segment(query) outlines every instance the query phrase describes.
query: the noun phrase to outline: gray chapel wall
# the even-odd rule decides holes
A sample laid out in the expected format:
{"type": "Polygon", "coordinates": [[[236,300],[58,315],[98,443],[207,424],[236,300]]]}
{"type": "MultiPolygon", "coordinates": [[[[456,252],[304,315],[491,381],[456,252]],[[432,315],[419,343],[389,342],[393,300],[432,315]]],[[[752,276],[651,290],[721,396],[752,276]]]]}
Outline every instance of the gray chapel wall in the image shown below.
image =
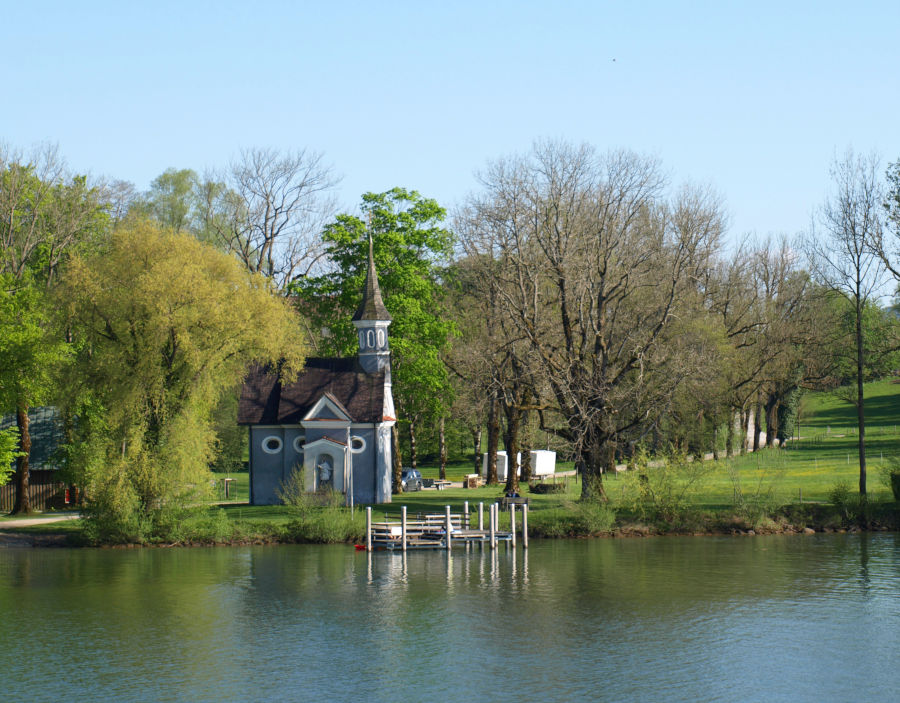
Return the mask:
{"type": "Polygon", "coordinates": [[[361,452],[352,454],[353,468],[353,496],[355,504],[376,502],[375,479],[375,433],[373,428],[353,428],[351,432],[353,436],[361,437],[365,442],[365,447],[361,452]]]}
{"type": "Polygon", "coordinates": [[[251,487],[252,503],[258,505],[267,505],[281,503],[277,493],[282,481],[283,469],[284,431],[280,428],[264,427],[251,427],[250,434],[251,487]],[[262,447],[263,440],[270,436],[274,436],[282,439],[282,451],[274,454],[266,453],[262,447]]]}
{"type": "Polygon", "coordinates": [[[279,493],[284,481],[288,480],[291,474],[298,466],[302,466],[303,455],[294,444],[302,446],[303,440],[294,441],[304,436],[303,428],[259,427],[250,427],[250,457],[253,468],[251,475],[251,492],[253,504],[261,505],[282,504],[279,493]],[[279,438],[282,442],[281,450],[276,453],[268,453],[262,449],[263,441],[272,436],[279,438]]]}
{"type": "MultiPolygon", "coordinates": [[[[337,433],[333,430],[313,428],[305,430],[301,427],[250,427],[250,458],[253,469],[251,473],[251,492],[253,504],[262,505],[280,504],[279,489],[295,469],[303,464],[303,454],[297,451],[295,444],[309,443],[337,433]],[[276,453],[265,452],[262,447],[263,441],[271,436],[279,438],[282,443],[281,450],[276,453]]],[[[353,497],[356,504],[386,502],[390,496],[390,484],[384,480],[384,475],[389,476],[389,468],[378,475],[376,467],[379,456],[384,461],[384,446],[379,453],[378,440],[385,444],[384,438],[378,437],[374,428],[352,428],[351,434],[362,438],[365,442],[365,449],[352,455],[353,469],[353,497]]]]}

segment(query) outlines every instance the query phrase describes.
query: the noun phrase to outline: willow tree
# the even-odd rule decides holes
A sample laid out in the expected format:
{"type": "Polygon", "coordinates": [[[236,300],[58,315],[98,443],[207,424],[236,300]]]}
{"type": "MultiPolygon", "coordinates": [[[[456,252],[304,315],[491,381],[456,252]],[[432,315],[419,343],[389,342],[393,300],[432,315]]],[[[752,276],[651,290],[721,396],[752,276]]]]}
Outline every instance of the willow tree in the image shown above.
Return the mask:
{"type": "Polygon", "coordinates": [[[707,192],[685,189],[671,202],[663,198],[664,182],[654,161],[620,151],[600,156],[591,147],[549,142],[536,144],[530,154],[492,163],[482,175],[483,194],[473,197],[467,208],[466,240],[471,253],[495,258],[501,304],[529,345],[533,363],[547,385],[562,423],[542,423],[544,428],[571,442],[583,472],[583,498],[603,498],[602,472],[614,464],[618,438],[646,424],[669,399],[682,379],[702,372],[702,360],[676,339],[698,301],[697,281],[717,243],[722,230],[722,216],[717,201],[707,192]]]}
{"type": "Polygon", "coordinates": [[[143,221],[117,229],[105,246],[88,255],[74,257],[67,268],[60,292],[60,305],[66,309],[79,353],[72,381],[72,398],[78,402],[80,443],[72,448],[74,464],[81,471],[96,523],[105,526],[107,539],[141,539],[154,531],[169,508],[182,507],[195,499],[208,483],[208,467],[216,451],[210,416],[221,396],[239,383],[250,361],[279,364],[288,377],[302,365],[303,351],[299,323],[288,302],[274,294],[270,279],[250,273],[234,258],[196,240],[143,221]]]}

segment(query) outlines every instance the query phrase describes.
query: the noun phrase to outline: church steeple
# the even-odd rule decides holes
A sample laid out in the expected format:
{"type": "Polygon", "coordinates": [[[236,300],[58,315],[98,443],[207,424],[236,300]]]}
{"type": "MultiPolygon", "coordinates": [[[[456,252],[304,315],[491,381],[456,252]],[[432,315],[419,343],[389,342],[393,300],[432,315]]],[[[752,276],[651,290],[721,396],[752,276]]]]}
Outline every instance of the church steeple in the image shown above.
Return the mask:
{"type": "Polygon", "coordinates": [[[369,246],[368,267],[363,298],[351,321],[358,330],[359,350],[359,360],[364,370],[369,373],[375,373],[389,367],[390,357],[388,342],[388,327],[391,323],[391,317],[384,305],[375,268],[372,236],[369,232],[368,242],[369,246]]]}

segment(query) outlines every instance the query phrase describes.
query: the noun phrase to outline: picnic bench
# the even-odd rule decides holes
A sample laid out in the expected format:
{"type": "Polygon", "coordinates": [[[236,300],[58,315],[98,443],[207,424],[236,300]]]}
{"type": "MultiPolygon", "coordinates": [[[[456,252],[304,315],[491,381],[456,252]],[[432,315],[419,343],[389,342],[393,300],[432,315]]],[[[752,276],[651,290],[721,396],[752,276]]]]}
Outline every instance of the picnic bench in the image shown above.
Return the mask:
{"type": "Polygon", "coordinates": [[[499,500],[500,510],[508,510],[511,505],[530,505],[530,497],[525,496],[511,497],[504,496],[499,500]]]}

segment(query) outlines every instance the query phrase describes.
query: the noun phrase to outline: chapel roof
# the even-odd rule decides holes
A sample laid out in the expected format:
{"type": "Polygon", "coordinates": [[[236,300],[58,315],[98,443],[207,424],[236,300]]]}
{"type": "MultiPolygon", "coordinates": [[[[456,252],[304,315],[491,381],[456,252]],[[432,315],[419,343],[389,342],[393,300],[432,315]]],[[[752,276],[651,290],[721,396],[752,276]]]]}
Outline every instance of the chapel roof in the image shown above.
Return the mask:
{"type": "Polygon", "coordinates": [[[277,373],[270,367],[255,365],[251,367],[243,385],[238,410],[238,425],[260,424],[267,425],[298,424],[324,395],[330,394],[348,414],[353,422],[380,423],[383,419],[385,372],[365,373],[356,357],[348,358],[308,358],[304,369],[294,383],[284,384],[277,373]]]}

